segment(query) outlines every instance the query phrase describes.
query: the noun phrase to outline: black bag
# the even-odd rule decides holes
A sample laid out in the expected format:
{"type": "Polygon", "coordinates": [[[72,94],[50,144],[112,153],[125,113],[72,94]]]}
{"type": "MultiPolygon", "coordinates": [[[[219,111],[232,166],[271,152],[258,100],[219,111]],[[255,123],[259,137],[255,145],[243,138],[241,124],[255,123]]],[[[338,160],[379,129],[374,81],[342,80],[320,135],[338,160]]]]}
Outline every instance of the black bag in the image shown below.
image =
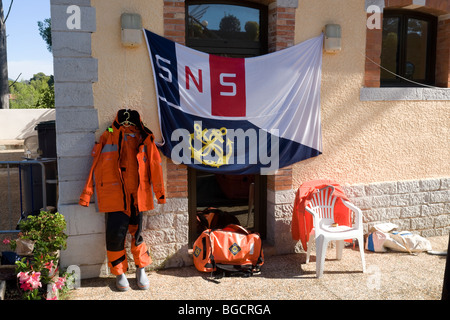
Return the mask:
{"type": "Polygon", "coordinates": [[[197,212],[197,233],[199,234],[205,230],[210,229],[222,229],[231,224],[240,225],[239,220],[233,215],[229,213],[213,207],[209,207],[201,211],[197,212]]]}

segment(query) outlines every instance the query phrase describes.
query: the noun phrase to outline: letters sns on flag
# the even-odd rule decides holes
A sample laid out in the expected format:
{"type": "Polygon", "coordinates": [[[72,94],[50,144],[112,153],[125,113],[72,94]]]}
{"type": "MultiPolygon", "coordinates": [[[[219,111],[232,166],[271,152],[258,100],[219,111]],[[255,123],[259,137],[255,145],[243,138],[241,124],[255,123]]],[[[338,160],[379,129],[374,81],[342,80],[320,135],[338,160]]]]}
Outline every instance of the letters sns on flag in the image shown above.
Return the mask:
{"type": "Polygon", "coordinates": [[[320,91],[323,35],[274,53],[252,58],[228,58],[211,55],[182,46],[144,29],[152,64],[154,81],[158,96],[159,118],[163,142],[159,145],[164,154],[174,160],[205,171],[235,174],[248,174],[268,172],[320,154],[322,149],[320,118],[320,91]]]}

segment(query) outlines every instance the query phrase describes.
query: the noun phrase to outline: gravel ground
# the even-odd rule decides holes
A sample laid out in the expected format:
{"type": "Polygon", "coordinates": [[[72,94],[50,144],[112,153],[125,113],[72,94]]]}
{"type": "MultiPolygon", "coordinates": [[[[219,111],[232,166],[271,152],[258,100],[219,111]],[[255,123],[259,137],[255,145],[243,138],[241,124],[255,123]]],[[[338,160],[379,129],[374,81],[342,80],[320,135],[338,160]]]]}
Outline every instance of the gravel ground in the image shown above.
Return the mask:
{"type": "MultiPolygon", "coordinates": [[[[424,252],[413,255],[395,252],[381,253],[365,252],[367,272],[362,273],[359,251],[346,246],[343,253],[343,259],[339,261],[335,260],[335,249],[328,248],[324,271],[324,276],[320,279],[315,278],[315,257],[313,252],[310,263],[305,264],[306,253],[268,256],[261,273],[248,278],[232,277],[225,277],[213,282],[208,279],[208,275],[198,272],[194,266],[147,272],[151,285],[150,289],[145,291],[139,290],[136,284],[134,274],[129,274],[130,290],[121,293],[115,289],[115,276],[82,280],[81,287],[71,292],[68,300],[392,300],[441,300],[446,260],[445,256],[431,255],[424,252]]],[[[434,251],[447,251],[449,236],[429,237],[434,251]]]]}

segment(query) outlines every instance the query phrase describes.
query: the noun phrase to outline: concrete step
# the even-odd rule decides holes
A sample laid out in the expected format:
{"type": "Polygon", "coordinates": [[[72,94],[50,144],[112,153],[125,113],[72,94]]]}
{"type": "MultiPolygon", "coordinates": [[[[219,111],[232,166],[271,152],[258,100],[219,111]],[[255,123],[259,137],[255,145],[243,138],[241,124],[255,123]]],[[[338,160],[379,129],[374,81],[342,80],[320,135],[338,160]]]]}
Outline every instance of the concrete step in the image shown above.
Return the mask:
{"type": "Polygon", "coordinates": [[[4,140],[0,139],[0,150],[11,150],[24,149],[24,140],[4,140]]]}
{"type": "MultiPolygon", "coordinates": [[[[24,140],[16,139],[18,140],[13,140],[0,139],[0,161],[19,161],[23,159],[24,155],[24,140]]],[[[1,165],[0,163],[0,167],[6,167],[6,165],[1,165]]]]}

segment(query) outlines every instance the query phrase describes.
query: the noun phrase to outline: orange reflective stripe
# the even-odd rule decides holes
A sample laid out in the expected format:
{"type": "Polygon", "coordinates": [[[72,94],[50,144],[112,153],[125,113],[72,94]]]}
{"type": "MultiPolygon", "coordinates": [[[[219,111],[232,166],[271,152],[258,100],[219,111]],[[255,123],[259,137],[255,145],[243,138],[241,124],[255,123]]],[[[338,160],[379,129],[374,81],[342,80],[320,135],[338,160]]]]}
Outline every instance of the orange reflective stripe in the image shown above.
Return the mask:
{"type": "Polygon", "coordinates": [[[127,271],[128,269],[128,264],[126,256],[126,252],[125,250],[121,250],[119,251],[107,251],[108,265],[110,268],[111,273],[115,275],[119,275],[127,271]]]}

